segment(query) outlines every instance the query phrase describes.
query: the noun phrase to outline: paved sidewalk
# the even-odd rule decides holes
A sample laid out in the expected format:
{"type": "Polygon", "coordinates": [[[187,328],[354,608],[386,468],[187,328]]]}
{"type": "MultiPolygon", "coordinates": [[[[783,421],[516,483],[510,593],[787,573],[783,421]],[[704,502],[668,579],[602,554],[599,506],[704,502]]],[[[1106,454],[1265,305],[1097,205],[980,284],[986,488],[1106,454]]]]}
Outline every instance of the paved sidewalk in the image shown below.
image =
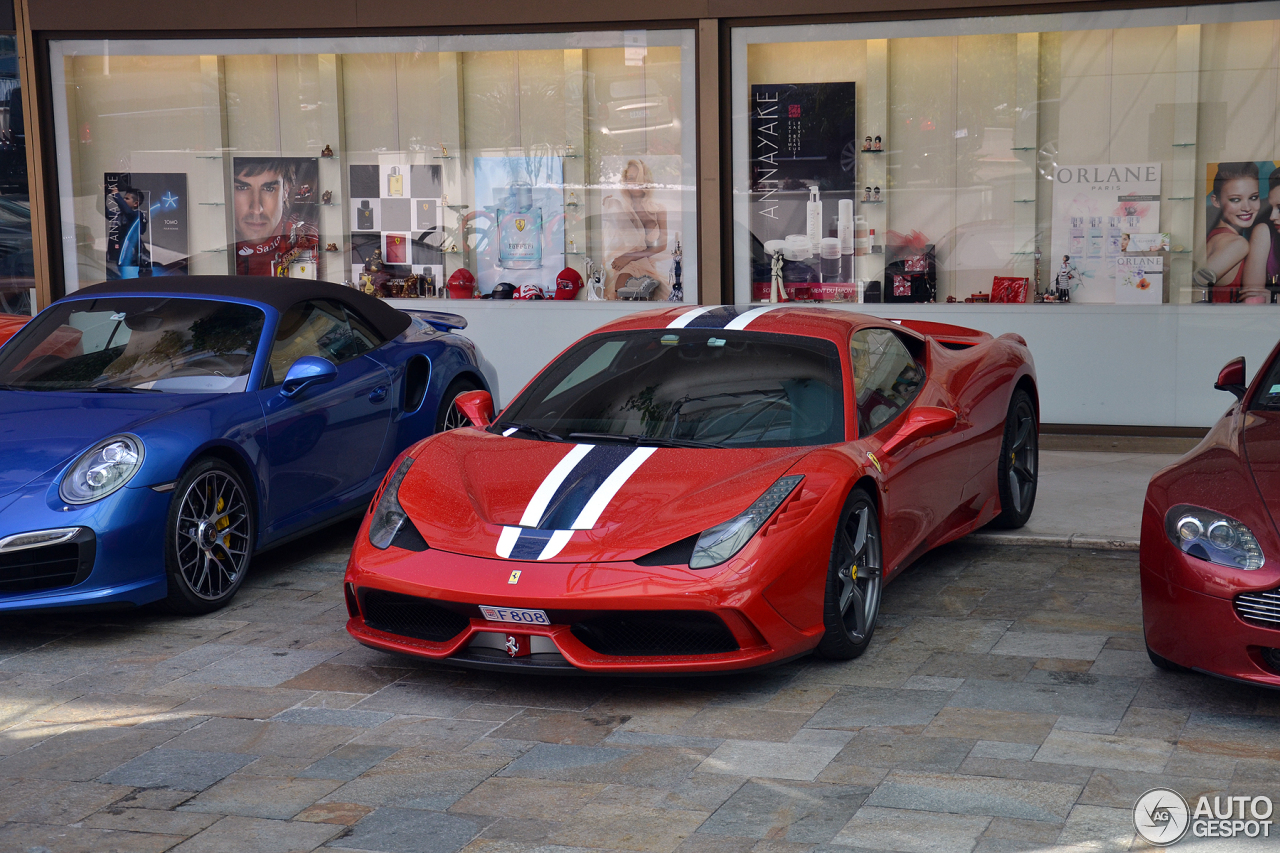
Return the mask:
{"type": "Polygon", "coordinates": [[[1138,550],[1141,515],[1147,485],[1153,473],[1181,458],[1178,454],[1057,451],[1040,450],[1040,476],[1034,513],[1027,525],[1018,531],[982,530],[968,537],[971,541],[992,544],[1041,545],[1095,549],[1138,550]]]}
{"type": "MultiPolygon", "coordinates": [[[[1280,692],[1152,668],[1142,647],[1135,555],[1121,552],[953,544],[927,556],[886,589],[880,627],[866,656],[843,664],[806,659],[757,674],[689,679],[526,678],[461,671],[360,648],[347,637],[340,579],[354,529],[349,524],[260,561],[232,608],[204,618],[175,618],[146,611],[61,619],[46,616],[0,622],[0,851],[301,853],[318,848],[409,853],[623,850],[657,853],[1013,853],[1018,850],[1099,853],[1136,849],[1133,802],[1150,787],[1169,786],[1185,795],[1280,795],[1280,692]]],[[[1203,853],[1263,853],[1275,841],[1214,841],[1179,845],[1203,853]]]]}

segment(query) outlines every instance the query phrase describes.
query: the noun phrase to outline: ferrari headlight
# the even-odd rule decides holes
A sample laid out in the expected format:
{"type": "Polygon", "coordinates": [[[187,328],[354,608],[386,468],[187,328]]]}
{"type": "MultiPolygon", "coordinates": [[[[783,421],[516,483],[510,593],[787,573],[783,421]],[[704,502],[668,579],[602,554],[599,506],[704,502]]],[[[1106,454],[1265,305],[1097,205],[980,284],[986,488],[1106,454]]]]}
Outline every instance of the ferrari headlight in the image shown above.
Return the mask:
{"type": "Polygon", "coordinates": [[[1254,535],[1243,523],[1217,512],[1203,508],[1187,505],[1178,505],[1169,510],[1166,516],[1166,532],[1172,542],[1188,555],[1213,563],[1247,571],[1258,570],[1264,563],[1263,553],[1254,535]]]}
{"type": "Polygon", "coordinates": [[[398,491],[403,480],[414,463],[413,457],[405,457],[387,482],[375,508],[369,528],[369,540],[374,547],[384,550],[390,546],[397,535],[409,522],[406,514],[398,501],[398,491]]]}
{"type": "Polygon", "coordinates": [[[745,511],[736,517],[704,531],[697,541],[689,564],[692,569],[708,568],[724,563],[745,546],[753,536],[803,479],[802,474],[781,477],[745,511]]]}
{"type": "Polygon", "coordinates": [[[60,497],[69,504],[84,504],[98,500],[111,494],[125,485],[140,469],[145,453],[142,441],[135,436],[123,434],[102,441],[93,447],[75,462],[64,477],[59,489],[60,497]]]}

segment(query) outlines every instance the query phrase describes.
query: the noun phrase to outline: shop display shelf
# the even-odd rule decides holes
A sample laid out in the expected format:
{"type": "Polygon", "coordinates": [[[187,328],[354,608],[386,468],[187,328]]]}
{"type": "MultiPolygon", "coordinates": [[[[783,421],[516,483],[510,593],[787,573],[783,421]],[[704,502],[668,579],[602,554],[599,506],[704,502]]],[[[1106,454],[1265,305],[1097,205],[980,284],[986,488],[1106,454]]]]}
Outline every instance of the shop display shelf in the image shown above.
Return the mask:
{"type": "Polygon", "coordinates": [[[1193,142],[1182,142],[1180,143],[1172,143],[1172,147],[1176,148],[1195,147],[1197,143],[1193,142]]]}
{"type": "Polygon", "coordinates": [[[1196,196],[1181,196],[1179,197],[1169,197],[1165,200],[1170,201],[1183,201],[1194,200],[1196,196]]]}
{"type": "Polygon", "coordinates": [[[198,202],[197,204],[200,206],[225,206],[225,202],[198,202]]]}
{"type": "Polygon", "coordinates": [[[1036,199],[1034,197],[1029,199],[1014,199],[1014,203],[1035,203],[1036,199]]]}

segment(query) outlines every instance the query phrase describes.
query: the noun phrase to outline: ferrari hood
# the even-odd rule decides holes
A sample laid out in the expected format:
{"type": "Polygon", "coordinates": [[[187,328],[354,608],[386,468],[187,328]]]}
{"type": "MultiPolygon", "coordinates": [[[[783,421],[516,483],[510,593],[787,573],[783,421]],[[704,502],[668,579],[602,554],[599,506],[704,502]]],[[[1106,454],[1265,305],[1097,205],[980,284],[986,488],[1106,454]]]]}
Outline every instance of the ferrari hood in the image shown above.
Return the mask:
{"type": "Polygon", "coordinates": [[[142,423],[166,412],[182,408],[181,402],[190,402],[192,395],[41,392],[24,391],[0,391],[0,497],[10,494],[45,473],[65,463],[97,441],[135,428],[142,423]]]}
{"type": "Polygon", "coordinates": [[[479,557],[563,562],[631,560],[738,515],[812,448],[728,449],[659,448],[603,443],[598,445],[534,441],[465,428],[433,436],[414,451],[415,462],[399,490],[399,502],[432,548],[479,557]]]}

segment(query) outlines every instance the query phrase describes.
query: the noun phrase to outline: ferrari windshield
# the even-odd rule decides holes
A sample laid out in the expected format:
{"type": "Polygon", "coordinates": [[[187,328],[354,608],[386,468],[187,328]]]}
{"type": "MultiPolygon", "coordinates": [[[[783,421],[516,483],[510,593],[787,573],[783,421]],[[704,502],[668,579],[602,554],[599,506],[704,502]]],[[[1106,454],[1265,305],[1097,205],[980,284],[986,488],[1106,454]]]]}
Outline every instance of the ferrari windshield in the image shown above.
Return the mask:
{"type": "Polygon", "coordinates": [[[131,296],[57,302],[27,325],[0,352],[0,386],[10,389],[40,391],[193,392],[200,393],[244,391],[265,321],[264,311],[248,305],[204,299],[137,297],[131,296]]]}
{"type": "Polygon", "coordinates": [[[754,447],[808,446],[844,440],[842,381],[838,350],[832,342],[807,337],[712,329],[660,329],[601,334],[586,338],[554,362],[505,410],[493,430],[520,437],[547,440],[614,441],[681,446],[754,447]]]}

